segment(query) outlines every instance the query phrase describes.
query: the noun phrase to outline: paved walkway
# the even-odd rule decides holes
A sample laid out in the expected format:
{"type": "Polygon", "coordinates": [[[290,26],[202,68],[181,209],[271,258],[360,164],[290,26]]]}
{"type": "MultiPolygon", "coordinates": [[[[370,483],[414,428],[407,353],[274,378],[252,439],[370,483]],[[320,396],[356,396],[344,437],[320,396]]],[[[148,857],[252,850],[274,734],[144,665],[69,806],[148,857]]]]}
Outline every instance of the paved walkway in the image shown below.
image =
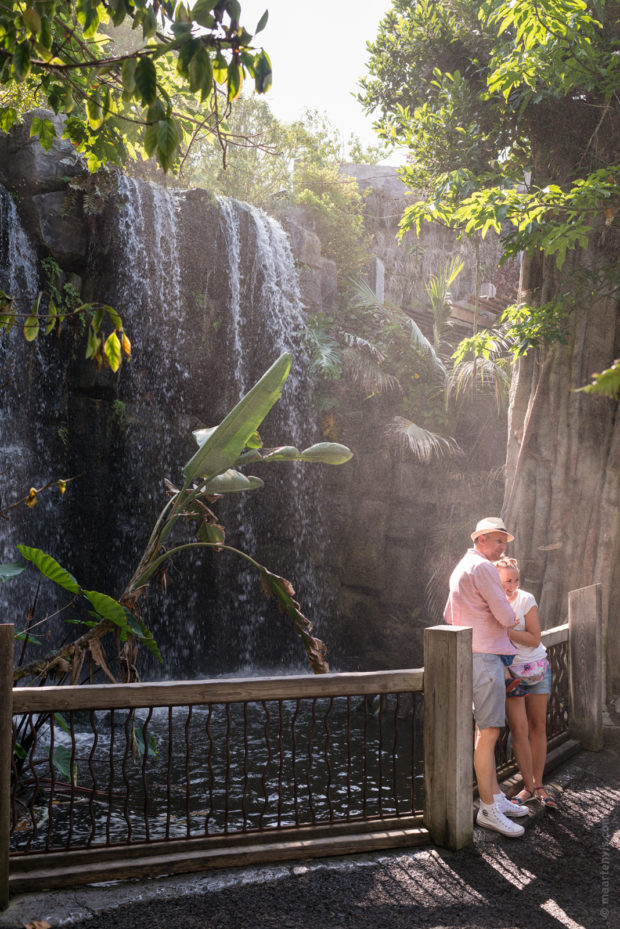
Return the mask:
{"type": "Polygon", "coordinates": [[[526,822],[526,836],[513,840],[477,828],[473,847],[455,853],[431,848],[213,873],[106,885],[16,897],[0,918],[0,929],[17,929],[34,923],[33,929],[44,929],[42,920],[53,927],[70,925],[80,929],[273,929],[444,929],[455,926],[471,929],[616,929],[620,926],[620,726],[616,713],[605,729],[605,748],[599,753],[579,752],[549,783],[557,793],[561,809],[552,812],[538,805],[526,822]]]}

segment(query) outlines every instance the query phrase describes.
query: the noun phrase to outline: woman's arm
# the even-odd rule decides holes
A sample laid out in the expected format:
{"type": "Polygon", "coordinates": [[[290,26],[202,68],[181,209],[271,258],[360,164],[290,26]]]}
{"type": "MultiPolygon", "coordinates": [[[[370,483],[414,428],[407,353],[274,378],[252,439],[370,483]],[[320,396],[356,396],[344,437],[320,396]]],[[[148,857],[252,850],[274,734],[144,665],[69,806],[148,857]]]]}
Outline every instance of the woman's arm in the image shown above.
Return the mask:
{"type": "Polygon", "coordinates": [[[509,637],[513,644],[531,647],[535,647],[539,645],[541,640],[541,633],[540,624],[537,606],[533,605],[525,616],[525,630],[520,631],[512,629],[508,630],[509,637]]]}

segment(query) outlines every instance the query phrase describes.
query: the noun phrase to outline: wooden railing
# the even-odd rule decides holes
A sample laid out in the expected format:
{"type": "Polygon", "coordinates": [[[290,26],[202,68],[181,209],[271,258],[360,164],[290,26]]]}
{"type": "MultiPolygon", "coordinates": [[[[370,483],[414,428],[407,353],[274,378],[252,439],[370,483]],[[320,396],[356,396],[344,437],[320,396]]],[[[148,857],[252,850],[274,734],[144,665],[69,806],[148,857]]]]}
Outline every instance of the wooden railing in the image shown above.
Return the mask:
{"type": "Polygon", "coordinates": [[[11,805],[12,842],[10,864],[11,891],[78,883],[165,872],[184,871],[293,856],[293,849],[303,850],[304,857],[414,844],[428,839],[422,823],[422,669],[409,671],[294,676],[283,678],[66,687],[17,688],[12,693],[14,728],[11,805]]]}
{"type": "MultiPolygon", "coordinates": [[[[264,861],[339,854],[429,842],[455,849],[472,842],[471,629],[440,625],[424,630],[424,669],[279,678],[68,687],[12,688],[13,626],[0,626],[0,907],[7,907],[10,892],[145,875],[176,873],[264,861]]],[[[568,624],[543,633],[554,673],[548,732],[556,745],[549,761],[557,763],[580,743],[593,750],[602,747],[602,635],[598,585],[570,593],[568,624]]],[[[505,759],[503,777],[515,771],[510,759],[505,759]]]]}

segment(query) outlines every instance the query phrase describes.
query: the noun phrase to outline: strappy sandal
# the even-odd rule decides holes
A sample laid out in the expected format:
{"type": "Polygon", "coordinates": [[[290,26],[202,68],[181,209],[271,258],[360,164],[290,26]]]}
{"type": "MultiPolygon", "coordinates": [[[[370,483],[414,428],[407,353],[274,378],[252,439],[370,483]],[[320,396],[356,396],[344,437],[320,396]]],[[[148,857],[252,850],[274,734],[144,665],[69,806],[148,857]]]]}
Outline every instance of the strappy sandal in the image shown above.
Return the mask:
{"type": "Polygon", "coordinates": [[[521,793],[529,794],[529,796],[523,797],[515,796],[511,798],[511,802],[518,806],[522,806],[536,800],[535,791],[531,791],[524,787],[521,793]]]}
{"type": "Polygon", "coordinates": [[[549,796],[538,796],[539,791],[546,791],[544,786],[539,787],[534,787],[534,791],[536,796],[535,799],[546,807],[550,809],[557,809],[558,807],[557,803],[555,799],[549,796]]]}

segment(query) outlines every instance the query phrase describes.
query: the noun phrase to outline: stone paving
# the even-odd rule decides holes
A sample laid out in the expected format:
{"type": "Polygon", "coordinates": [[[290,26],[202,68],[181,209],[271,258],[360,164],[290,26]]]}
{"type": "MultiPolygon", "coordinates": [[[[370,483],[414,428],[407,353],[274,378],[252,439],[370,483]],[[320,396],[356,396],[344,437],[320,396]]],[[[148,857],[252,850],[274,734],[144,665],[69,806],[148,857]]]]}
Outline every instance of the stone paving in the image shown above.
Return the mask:
{"type": "Polygon", "coordinates": [[[620,715],[606,718],[604,749],[599,753],[579,752],[548,783],[558,796],[559,809],[551,812],[537,804],[526,822],[526,836],[512,840],[478,828],[473,847],[452,853],[432,847],[387,853],[204,873],[189,876],[97,885],[75,889],[17,896],[0,916],[0,929],[45,929],[43,923],[87,929],[142,929],[147,926],[173,929],[389,929],[425,927],[443,929],[456,925],[469,929],[616,929],[620,922],[620,715]]]}

